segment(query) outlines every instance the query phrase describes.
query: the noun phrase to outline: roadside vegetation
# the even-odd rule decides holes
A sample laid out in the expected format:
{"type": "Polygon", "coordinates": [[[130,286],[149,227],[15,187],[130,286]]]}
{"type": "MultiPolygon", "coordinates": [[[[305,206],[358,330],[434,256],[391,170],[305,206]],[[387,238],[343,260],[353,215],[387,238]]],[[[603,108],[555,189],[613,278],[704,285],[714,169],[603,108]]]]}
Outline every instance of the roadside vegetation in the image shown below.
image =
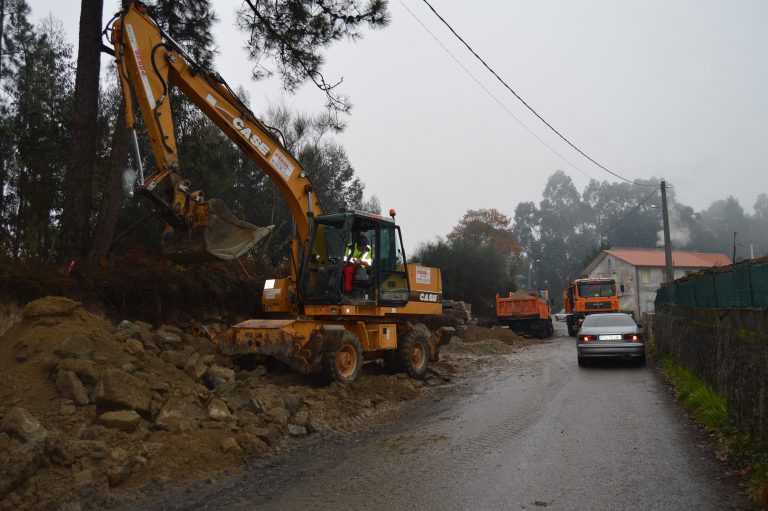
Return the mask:
{"type": "Polygon", "coordinates": [[[662,357],[660,361],[661,368],[675,387],[678,399],[687,408],[694,419],[710,432],[718,437],[718,450],[721,457],[738,468],[737,475],[749,478],[750,484],[749,495],[765,509],[768,509],[768,450],[746,434],[736,428],[729,417],[727,404],[724,398],[717,393],[691,371],[679,365],[671,357],[662,357]]]}

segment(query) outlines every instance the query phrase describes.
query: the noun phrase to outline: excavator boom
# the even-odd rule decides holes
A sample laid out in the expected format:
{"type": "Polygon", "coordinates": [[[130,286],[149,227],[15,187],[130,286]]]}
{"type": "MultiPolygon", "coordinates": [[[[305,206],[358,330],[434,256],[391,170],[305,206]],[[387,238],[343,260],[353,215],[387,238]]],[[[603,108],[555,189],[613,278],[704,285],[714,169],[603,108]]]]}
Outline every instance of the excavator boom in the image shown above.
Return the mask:
{"type": "MultiPolygon", "coordinates": [[[[137,192],[149,198],[167,224],[161,244],[167,257],[182,262],[196,262],[215,259],[232,259],[246,252],[270,231],[272,227],[257,227],[239,219],[229,211],[222,201],[215,199],[206,200],[201,191],[191,191],[189,182],[180,175],[180,166],[169,96],[174,85],[182,92],[264,171],[286,199],[295,220],[299,238],[305,243],[309,236],[308,214],[322,214],[322,207],[310,181],[290,152],[283,148],[276,136],[242,103],[218,74],[205,69],[194,61],[152,18],[143,3],[132,3],[111,25],[111,37],[126,103],[126,117],[129,130],[134,131],[136,126],[133,101],[134,94],[146,128],[158,168],[138,187],[137,192]]],[[[298,239],[292,242],[294,261],[298,261],[298,239]]]]}

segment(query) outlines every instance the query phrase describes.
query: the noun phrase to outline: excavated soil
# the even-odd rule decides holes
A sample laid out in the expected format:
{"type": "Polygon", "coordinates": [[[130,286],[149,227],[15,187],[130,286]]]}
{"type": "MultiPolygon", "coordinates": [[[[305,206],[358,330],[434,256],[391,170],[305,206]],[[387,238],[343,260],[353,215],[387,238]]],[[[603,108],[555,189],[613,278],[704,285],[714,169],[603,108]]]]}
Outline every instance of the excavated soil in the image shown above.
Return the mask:
{"type": "Polygon", "coordinates": [[[504,363],[519,347],[532,343],[505,329],[469,326],[445,348],[443,359],[432,365],[429,378],[419,382],[400,374],[389,374],[378,363],[367,364],[356,383],[324,385],[317,377],[300,375],[281,368],[220,356],[207,338],[197,337],[172,324],[153,328],[149,323],[122,321],[116,325],[88,311],[81,303],[65,297],[49,296],[29,302],[23,309],[8,308],[0,338],[0,509],[92,509],[113,507],[129,499],[237,470],[247,458],[279,452],[289,440],[323,431],[344,432],[366,428],[424,393],[424,388],[476,373],[493,364],[504,363]]]}
{"type": "Polygon", "coordinates": [[[66,297],[81,302],[89,309],[117,322],[125,318],[145,321],[156,326],[169,322],[182,323],[194,320],[205,321],[215,317],[231,322],[253,316],[261,310],[260,301],[265,271],[247,260],[225,261],[189,266],[172,264],[159,254],[138,248],[117,255],[112,263],[92,264],[80,261],[71,268],[57,267],[51,264],[9,260],[0,256],[0,330],[2,334],[6,305],[20,306],[36,299],[54,295],[66,297]]]}

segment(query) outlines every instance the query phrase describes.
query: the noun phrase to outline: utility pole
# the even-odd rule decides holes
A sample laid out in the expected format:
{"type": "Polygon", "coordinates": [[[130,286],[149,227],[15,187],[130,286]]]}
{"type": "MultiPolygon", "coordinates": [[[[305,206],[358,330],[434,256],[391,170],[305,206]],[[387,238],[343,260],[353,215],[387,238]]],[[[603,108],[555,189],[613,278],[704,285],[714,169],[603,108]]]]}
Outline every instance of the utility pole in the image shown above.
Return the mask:
{"type": "Polygon", "coordinates": [[[737,233],[735,230],[733,234],[732,254],[732,263],[736,264],[736,243],[737,233]]]}
{"type": "Polygon", "coordinates": [[[530,291],[532,286],[532,270],[533,262],[530,262],[529,264],[528,275],[528,283],[527,290],[530,291]]]}
{"type": "Polygon", "coordinates": [[[660,184],[662,207],[663,228],[664,234],[665,264],[665,272],[666,282],[672,282],[674,278],[670,233],[668,209],[667,205],[666,188],[666,183],[663,179],[660,184]]]}

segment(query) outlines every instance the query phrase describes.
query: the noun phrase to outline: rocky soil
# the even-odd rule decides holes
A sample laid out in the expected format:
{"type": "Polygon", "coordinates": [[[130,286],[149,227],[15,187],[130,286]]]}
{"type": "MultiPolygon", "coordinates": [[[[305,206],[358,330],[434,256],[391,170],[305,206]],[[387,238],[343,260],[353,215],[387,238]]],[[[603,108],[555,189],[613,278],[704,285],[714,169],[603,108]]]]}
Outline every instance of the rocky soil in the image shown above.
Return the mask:
{"type": "Polygon", "coordinates": [[[424,382],[398,374],[392,375],[375,363],[367,364],[361,378],[351,385],[334,384],[327,386],[317,379],[248,360],[246,364],[217,354],[211,341],[170,324],[154,329],[148,323],[123,321],[116,325],[86,310],[80,303],[64,297],[46,297],[32,301],[13,315],[0,339],[0,509],[91,509],[113,507],[127,499],[235,470],[249,457],[278,453],[289,441],[322,431],[342,431],[364,428],[424,393],[430,386],[443,384],[503,361],[527,342],[507,330],[469,326],[447,348],[424,382]]]}

